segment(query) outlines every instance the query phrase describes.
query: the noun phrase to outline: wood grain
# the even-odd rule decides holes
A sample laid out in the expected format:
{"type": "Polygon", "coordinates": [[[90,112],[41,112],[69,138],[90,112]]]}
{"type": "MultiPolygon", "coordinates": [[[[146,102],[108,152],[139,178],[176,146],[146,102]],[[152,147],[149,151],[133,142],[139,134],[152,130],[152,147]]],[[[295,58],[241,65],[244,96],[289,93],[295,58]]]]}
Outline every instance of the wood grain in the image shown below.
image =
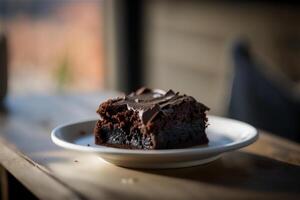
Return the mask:
{"type": "MultiPolygon", "coordinates": [[[[76,192],[69,189],[68,186],[63,184],[58,180],[47,173],[47,170],[44,170],[42,166],[34,162],[16,149],[9,145],[4,141],[0,138],[0,161],[3,166],[12,174],[23,184],[30,190],[32,190],[36,196],[42,199],[79,199],[81,195],[76,193],[76,192]],[[55,195],[53,195],[53,191],[55,191],[55,195]]],[[[7,193],[3,195],[8,196],[7,193]]]]}
{"type": "Polygon", "coordinates": [[[110,93],[87,95],[35,96],[9,97],[7,103],[8,112],[0,114],[0,155],[0,163],[8,170],[30,190],[41,199],[172,199],[287,199],[299,199],[300,171],[300,162],[299,145],[270,135],[262,132],[257,142],[244,150],[227,153],[220,159],[209,164],[190,168],[166,170],[136,170],[118,167],[100,160],[96,155],[66,150],[58,147],[50,141],[50,130],[58,125],[63,123],[97,117],[95,111],[100,101],[116,94],[110,93]]]}

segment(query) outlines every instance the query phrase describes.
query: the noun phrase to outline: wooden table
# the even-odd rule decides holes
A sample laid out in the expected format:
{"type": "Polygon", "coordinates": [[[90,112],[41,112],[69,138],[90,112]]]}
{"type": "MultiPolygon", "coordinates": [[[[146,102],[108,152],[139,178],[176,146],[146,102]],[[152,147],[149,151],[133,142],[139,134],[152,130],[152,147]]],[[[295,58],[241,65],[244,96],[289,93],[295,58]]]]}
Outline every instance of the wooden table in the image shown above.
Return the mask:
{"type": "Polygon", "coordinates": [[[0,120],[0,162],[3,167],[12,174],[37,197],[43,199],[300,199],[300,145],[260,131],[260,137],[256,143],[242,150],[224,154],[222,158],[212,163],[201,166],[188,168],[167,170],[137,170],[118,167],[102,161],[95,155],[66,150],[51,143],[50,134],[51,129],[60,124],[72,121],[87,119],[97,117],[95,110],[100,102],[116,94],[105,92],[99,94],[66,95],[56,96],[37,96],[31,95],[19,97],[7,97],[7,113],[1,113],[0,120]]]}

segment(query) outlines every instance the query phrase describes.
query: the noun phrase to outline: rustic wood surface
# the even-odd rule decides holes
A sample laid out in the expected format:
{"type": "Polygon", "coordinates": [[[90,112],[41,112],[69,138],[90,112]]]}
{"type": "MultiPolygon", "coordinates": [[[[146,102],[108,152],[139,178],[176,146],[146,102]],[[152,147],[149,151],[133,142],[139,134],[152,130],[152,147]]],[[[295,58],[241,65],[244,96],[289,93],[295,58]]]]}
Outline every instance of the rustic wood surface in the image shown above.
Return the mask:
{"type": "Polygon", "coordinates": [[[83,120],[97,117],[95,110],[100,102],[117,93],[105,92],[98,94],[67,95],[53,96],[37,96],[31,95],[19,97],[8,97],[6,104],[7,110],[0,113],[0,164],[11,173],[33,193],[41,199],[201,199],[300,199],[300,145],[277,137],[264,132],[260,132],[260,137],[256,143],[242,150],[224,154],[222,158],[209,164],[189,168],[166,170],[136,170],[118,167],[102,161],[95,155],[66,150],[59,147],[51,142],[50,133],[55,126],[72,121],[83,120]]]}

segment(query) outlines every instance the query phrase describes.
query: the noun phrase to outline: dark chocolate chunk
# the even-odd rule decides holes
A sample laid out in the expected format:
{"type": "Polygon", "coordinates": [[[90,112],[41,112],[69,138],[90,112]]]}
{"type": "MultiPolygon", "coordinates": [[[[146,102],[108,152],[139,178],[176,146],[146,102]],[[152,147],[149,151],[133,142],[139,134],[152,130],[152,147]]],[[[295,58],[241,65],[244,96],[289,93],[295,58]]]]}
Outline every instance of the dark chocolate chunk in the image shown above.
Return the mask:
{"type": "Polygon", "coordinates": [[[146,123],[151,122],[160,111],[160,106],[157,104],[156,103],[153,107],[149,108],[142,112],[142,117],[141,115],[142,123],[144,124],[148,124],[146,123]]]}

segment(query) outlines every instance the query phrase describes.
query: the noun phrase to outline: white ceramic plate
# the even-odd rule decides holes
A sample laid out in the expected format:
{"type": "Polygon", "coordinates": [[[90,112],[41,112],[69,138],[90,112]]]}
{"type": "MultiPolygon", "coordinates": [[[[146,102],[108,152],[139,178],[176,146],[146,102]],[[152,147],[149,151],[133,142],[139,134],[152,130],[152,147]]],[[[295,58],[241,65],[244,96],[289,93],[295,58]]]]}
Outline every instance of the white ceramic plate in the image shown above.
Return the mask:
{"type": "Polygon", "coordinates": [[[220,157],[222,153],[238,149],[246,146],[254,142],[258,137],[258,132],[254,127],[243,122],[231,119],[213,116],[209,116],[209,125],[206,131],[209,141],[209,145],[202,145],[181,149],[157,150],[135,150],[114,148],[97,145],[94,144],[93,130],[96,120],[85,121],[62,125],[53,130],[51,136],[53,142],[59,146],[69,149],[93,153],[97,154],[106,161],[119,166],[134,168],[174,168],[194,166],[210,162],[220,157]]]}

